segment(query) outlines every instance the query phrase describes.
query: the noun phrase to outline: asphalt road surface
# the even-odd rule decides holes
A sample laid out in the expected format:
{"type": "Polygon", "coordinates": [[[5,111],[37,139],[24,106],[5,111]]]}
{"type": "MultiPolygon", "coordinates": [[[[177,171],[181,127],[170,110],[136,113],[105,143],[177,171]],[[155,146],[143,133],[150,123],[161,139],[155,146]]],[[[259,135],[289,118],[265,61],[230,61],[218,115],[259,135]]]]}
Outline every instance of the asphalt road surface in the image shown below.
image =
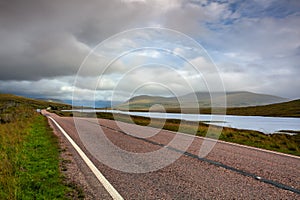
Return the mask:
{"type": "MultiPolygon", "coordinates": [[[[99,170],[124,199],[300,199],[300,157],[293,156],[261,150],[223,142],[218,142],[206,157],[202,158],[197,156],[204,139],[173,132],[118,122],[110,120],[81,118],[75,123],[72,117],[61,117],[44,111],[43,113],[53,118],[69,135],[86,154],[99,170]],[[186,144],[189,148],[185,151],[186,144]]],[[[106,193],[102,198],[111,198],[106,193]]],[[[99,188],[99,191],[105,193],[104,188],[99,188]]],[[[97,186],[92,189],[97,190],[97,186]]]]}

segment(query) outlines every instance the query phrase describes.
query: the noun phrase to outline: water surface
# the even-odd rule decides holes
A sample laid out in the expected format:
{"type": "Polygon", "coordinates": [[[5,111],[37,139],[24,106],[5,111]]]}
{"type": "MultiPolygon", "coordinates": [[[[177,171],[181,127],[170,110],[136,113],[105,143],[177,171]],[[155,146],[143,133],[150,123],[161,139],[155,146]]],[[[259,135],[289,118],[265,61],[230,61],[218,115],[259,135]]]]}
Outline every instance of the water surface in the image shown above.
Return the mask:
{"type": "MultiPolygon", "coordinates": [[[[272,117],[250,116],[223,115],[198,114],[192,114],[170,113],[146,112],[127,112],[115,110],[101,110],[101,112],[118,113],[139,116],[155,118],[170,119],[177,119],[193,121],[200,121],[209,124],[217,125],[225,127],[229,127],[241,129],[254,130],[262,132],[268,134],[275,133],[281,130],[287,130],[300,131],[300,118],[280,117],[272,117]]],[[[88,112],[99,112],[99,110],[95,110],[91,109],[92,110],[73,110],[71,111],[88,112]]]]}

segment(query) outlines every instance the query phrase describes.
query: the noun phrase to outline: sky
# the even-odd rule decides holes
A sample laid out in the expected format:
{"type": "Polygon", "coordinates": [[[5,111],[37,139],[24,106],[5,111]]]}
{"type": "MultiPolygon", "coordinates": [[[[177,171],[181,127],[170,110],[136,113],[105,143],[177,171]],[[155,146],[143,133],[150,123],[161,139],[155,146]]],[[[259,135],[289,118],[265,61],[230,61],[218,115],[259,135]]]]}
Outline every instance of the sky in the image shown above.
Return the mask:
{"type": "Polygon", "coordinates": [[[35,97],[62,99],[73,99],[75,90],[76,98],[87,100],[94,97],[98,100],[123,100],[132,95],[146,94],[168,96],[185,94],[194,91],[247,91],[270,94],[292,99],[300,98],[300,0],[108,0],[92,0],[82,1],[54,0],[50,1],[42,0],[0,0],[0,92],[35,97]]]}

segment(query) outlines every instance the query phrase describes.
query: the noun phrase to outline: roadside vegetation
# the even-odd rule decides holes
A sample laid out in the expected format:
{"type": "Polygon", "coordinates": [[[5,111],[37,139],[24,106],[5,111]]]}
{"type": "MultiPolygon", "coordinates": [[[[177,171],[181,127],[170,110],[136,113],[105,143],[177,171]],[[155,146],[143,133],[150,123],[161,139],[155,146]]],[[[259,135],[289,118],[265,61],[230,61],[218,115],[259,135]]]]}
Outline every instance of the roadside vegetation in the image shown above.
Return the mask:
{"type": "MultiPolygon", "coordinates": [[[[281,134],[271,134],[267,135],[257,131],[245,130],[241,130],[232,128],[228,128],[224,127],[219,138],[221,140],[254,147],[285,153],[300,156],[300,134],[293,135],[281,134]]],[[[116,120],[125,122],[130,123],[134,123],[138,125],[147,126],[147,125],[158,128],[162,128],[167,130],[183,132],[189,134],[195,134],[198,136],[214,138],[217,138],[220,127],[215,126],[211,126],[210,134],[206,136],[209,125],[205,124],[201,122],[195,122],[173,119],[168,119],[165,121],[161,119],[151,119],[146,117],[132,116],[121,114],[103,113],[99,112],[96,117],[112,120],[116,120]]],[[[61,116],[73,116],[73,113],[67,112],[55,111],[55,113],[61,116]]],[[[91,117],[94,115],[90,113],[76,113],[76,116],[87,117],[91,117]]]]}
{"type": "MultiPolygon", "coordinates": [[[[60,171],[60,149],[58,143],[58,139],[50,128],[45,117],[36,112],[35,109],[49,106],[48,102],[37,101],[11,95],[0,95],[0,173],[0,199],[67,199],[80,198],[73,195],[78,193],[73,185],[66,184],[63,176],[60,171]]],[[[54,106],[63,106],[61,105],[51,104],[54,106]]]]}

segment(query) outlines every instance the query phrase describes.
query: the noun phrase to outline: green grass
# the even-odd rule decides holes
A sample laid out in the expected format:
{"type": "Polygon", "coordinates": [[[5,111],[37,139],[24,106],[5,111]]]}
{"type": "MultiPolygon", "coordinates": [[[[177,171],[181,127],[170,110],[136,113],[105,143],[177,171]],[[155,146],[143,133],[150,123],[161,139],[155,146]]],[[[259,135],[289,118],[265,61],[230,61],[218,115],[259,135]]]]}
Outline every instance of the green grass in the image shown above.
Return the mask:
{"type": "Polygon", "coordinates": [[[8,116],[5,121],[1,121],[0,126],[0,199],[70,199],[76,194],[82,194],[74,190],[80,190],[71,184],[67,184],[59,169],[60,161],[58,139],[50,128],[45,117],[35,112],[35,105],[32,106],[22,100],[13,98],[5,101],[1,98],[1,109],[0,116],[4,115],[8,116]]]}
{"type": "Polygon", "coordinates": [[[24,139],[23,147],[22,151],[18,152],[16,156],[17,157],[19,170],[15,173],[18,178],[17,183],[16,195],[17,199],[66,199],[66,194],[72,189],[64,185],[62,181],[63,178],[59,171],[59,149],[57,139],[52,132],[47,126],[47,122],[42,116],[38,116],[32,123],[27,135],[24,139]]]}

